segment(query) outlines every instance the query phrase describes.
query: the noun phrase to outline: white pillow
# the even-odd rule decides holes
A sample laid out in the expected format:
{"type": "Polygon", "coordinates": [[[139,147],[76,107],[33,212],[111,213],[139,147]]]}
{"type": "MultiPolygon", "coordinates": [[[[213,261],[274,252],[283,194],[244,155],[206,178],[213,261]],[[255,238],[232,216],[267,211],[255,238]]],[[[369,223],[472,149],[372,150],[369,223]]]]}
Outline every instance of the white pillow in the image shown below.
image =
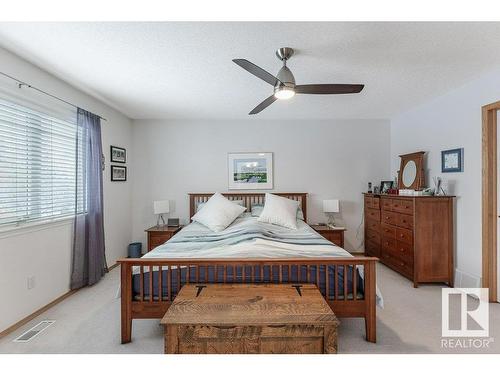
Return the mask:
{"type": "MultiPolygon", "coordinates": [[[[197,203],[196,208],[196,212],[200,211],[206,203],[207,202],[199,202],[201,203],[197,203]]],[[[237,204],[246,208],[246,207],[243,200],[233,200],[230,202],[237,204]]]]}
{"type": "Polygon", "coordinates": [[[267,193],[265,194],[265,204],[262,213],[256,221],[274,224],[293,229],[297,229],[297,211],[299,203],[298,201],[292,200],[282,197],[267,193]]]}
{"type": "MultiPolygon", "coordinates": [[[[255,217],[259,217],[261,214],[264,208],[264,206],[260,204],[255,204],[257,205],[252,205],[251,210],[251,216],[255,217]]],[[[297,220],[304,220],[304,215],[302,210],[300,206],[300,201],[299,204],[297,211],[297,220]]]]}
{"type": "Polygon", "coordinates": [[[207,227],[215,232],[220,232],[229,226],[240,214],[246,210],[246,207],[243,207],[230,201],[219,193],[215,193],[191,219],[207,227]]]}
{"type": "MultiPolygon", "coordinates": [[[[244,201],[242,200],[232,200],[231,202],[235,204],[237,204],[243,207],[245,207],[245,211],[238,216],[238,218],[242,218],[245,217],[246,206],[244,205],[244,201]]],[[[200,211],[204,206],[205,206],[206,202],[201,202],[196,205],[196,212],[200,211]]]]}

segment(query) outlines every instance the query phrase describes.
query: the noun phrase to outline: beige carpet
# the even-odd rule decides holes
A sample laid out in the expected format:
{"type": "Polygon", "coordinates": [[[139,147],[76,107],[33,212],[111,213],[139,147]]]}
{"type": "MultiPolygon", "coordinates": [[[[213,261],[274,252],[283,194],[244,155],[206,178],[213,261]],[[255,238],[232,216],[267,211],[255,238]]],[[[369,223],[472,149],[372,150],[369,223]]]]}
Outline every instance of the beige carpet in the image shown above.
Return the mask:
{"type": "MultiPolygon", "coordinates": [[[[162,353],[163,349],[162,331],[158,320],[135,320],[133,324],[133,342],[124,345],[120,345],[120,299],[115,299],[119,277],[119,268],[112,271],[96,286],[79,291],[10,335],[0,340],[0,353],[162,353]],[[43,319],[55,319],[55,323],[28,343],[13,343],[13,339],[43,319]]],[[[441,285],[424,285],[415,290],[409,281],[380,264],[377,275],[379,285],[385,300],[385,309],[377,309],[377,344],[364,341],[364,324],[362,319],[342,319],[339,331],[339,353],[348,353],[500,353],[500,342],[492,342],[489,349],[451,349],[441,348],[441,285]]],[[[490,336],[496,340],[500,333],[500,304],[490,304],[490,336]]],[[[458,311],[453,311],[454,319],[458,316],[458,311]]]]}

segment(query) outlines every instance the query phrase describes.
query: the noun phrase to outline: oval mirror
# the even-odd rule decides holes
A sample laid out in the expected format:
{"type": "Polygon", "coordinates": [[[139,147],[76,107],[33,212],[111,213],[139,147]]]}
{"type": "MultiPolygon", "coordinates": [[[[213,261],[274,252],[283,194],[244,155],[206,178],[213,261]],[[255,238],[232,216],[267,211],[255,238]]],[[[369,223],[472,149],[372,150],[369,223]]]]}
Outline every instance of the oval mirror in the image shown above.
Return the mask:
{"type": "Polygon", "coordinates": [[[403,185],[407,188],[411,187],[415,180],[417,171],[416,164],[413,160],[409,160],[404,167],[402,175],[402,179],[403,185]]]}

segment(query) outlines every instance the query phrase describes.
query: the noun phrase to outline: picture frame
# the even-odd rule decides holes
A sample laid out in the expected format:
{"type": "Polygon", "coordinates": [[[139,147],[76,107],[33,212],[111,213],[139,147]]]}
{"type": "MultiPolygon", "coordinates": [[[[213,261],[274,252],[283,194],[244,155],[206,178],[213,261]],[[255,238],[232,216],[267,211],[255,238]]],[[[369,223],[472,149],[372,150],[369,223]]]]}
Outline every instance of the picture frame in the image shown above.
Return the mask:
{"type": "Polygon", "coordinates": [[[228,153],[228,190],[260,190],[264,189],[268,190],[273,188],[273,152],[252,152],[248,153],[228,153]]]}
{"type": "Polygon", "coordinates": [[[120,163],[126,163],[126,149],[124,148],[119,147],[111,145],[110,148],[110,160],[111,162],[120,163]]]}
{"type": "Polygon", "coordinates": [[[442,173],[463,172],[464,162],[464,148],[457,148],[453,149],[441,151],[441,161],[442,167],[441,169],[442,173]]]}
{"type": "Polygon", "coordinates": [[[111,181],[117,181],[122,182],[127,181],[127,168],[128,167],[124,166],[111,165],[111,181]]]}
{"type": "Polygon", "coordinates": [[[380,186],[380,194],[388,194],[390,189],[392,189],[393,185],[393,181],[381,181],[380,186]]]}

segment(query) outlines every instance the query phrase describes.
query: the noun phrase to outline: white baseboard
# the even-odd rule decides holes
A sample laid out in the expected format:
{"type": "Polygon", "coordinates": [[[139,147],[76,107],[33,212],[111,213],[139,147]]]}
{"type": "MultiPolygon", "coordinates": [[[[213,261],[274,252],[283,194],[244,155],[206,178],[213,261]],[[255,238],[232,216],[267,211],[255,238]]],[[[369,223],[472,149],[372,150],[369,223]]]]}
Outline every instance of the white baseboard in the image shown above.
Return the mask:
{"type": "Polygon", "coordinates": [[[479,276],[470,274],[466,272],[456,269],[455,272],[455,287],[462,288],[477,288],[481,287],[481,279],[479,276]]]}

